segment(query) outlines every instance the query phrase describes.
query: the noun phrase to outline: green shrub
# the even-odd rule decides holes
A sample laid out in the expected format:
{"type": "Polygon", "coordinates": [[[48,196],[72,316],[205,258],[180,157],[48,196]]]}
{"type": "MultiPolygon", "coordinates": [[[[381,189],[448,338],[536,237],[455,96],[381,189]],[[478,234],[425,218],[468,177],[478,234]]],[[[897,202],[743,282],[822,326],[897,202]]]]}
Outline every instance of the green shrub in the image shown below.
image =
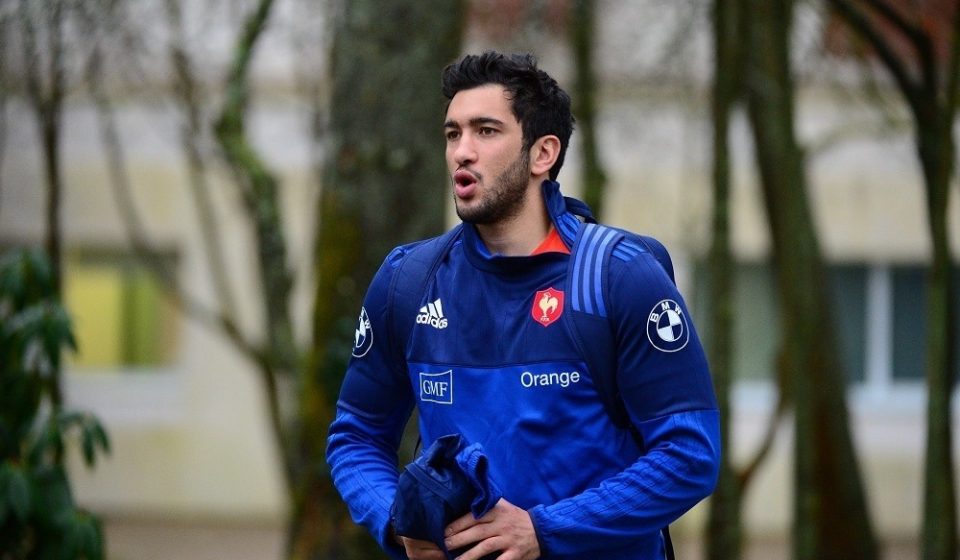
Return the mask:
{"type": "Polygon", "coordinates": [[[75,505],[63,459],[67,443],[79,443],[87,467],[93,468],[98,452],[109,452],[109,439],[99,421],[89,414],[63,410],[59,402],[59,377],[62,350],[76,348],[69,316],[57,298],[52,268],[43,252],[32,250],[16,250],[0,257],[0,560],[36,559],[41,560],[100,560],[104,558],[103,533],[100,519],[75,505]]]}

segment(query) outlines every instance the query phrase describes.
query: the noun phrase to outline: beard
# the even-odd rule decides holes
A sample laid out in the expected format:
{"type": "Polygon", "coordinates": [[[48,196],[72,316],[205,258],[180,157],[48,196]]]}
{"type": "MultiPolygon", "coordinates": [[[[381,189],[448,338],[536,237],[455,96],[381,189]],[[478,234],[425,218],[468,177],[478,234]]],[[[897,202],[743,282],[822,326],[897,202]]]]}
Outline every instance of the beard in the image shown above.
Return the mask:
{"type": "Polygon", "coordinates": [[[461,220],[468,223],[484,225],[497,223],[514,217],[519,214],[522,208],[530,176],[529,153],[522,149],[520,155],[505,169],[501,172],[489,186],[490,191],[481,193],[476,205],[472,207],[465,207],[461,206],[460,200],[455,200],[457,214],[461,220]]]}

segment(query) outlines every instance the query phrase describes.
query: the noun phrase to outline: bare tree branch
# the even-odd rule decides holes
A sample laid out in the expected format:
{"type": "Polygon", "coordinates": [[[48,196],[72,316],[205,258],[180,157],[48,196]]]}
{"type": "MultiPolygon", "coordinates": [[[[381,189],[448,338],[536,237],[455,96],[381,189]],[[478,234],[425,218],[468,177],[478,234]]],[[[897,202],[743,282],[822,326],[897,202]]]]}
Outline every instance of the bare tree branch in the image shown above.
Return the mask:
{"type": "Polygon", "coordinates": [[[236,299],[226,271],[225,252],[220,241],[220,228],[215,214],[206,173],[206,165],[199,143],[203,136],[204,122],[198,93],[199,85],[194,73],[191,59],[185,47],[186,43],[179,0],[166,0],[165,6],[172,33],[172,38],[168,50],[174,73],[174,90],[179,107],[185,117],[181,129],[181,143],[187,162],[190,190],[195,202],[204,248],[221,314],[232,321],[236,321],[236,299]]]}
{"type": "Polygon", "coordinates": [[[910,40],[911,44],[915,47],[921,43],[926,37],[921,28],[906,18],[892,6],[884,0],[867,0],[866,3],[872,7],[878,14],[894,26],[910,40]]]}
{"type": "Polygon", "coordinates": [[[3,193],[2,169],[6,153],[6,146],[8,126],[7,115],[7,103],[9,98],[10,84],[10,78],[7,65],[8,64],[7,55],[9,51],[10,15],[4,14],[0,16],[0,211],[2,211],[3,193]]]}
{"type": "Polygon", "coordinates": [[[283,456],[285,481],[290,492],[294,491],[300,465],[295,462],[294,435],[286,427],[278,391],[278,374],[289,380],[296,376],[300,353],[295,344],[289,306],[292,278],[287,261],[287,252],[277,195],[277,180],[245,136],[245,116],[249,94],[248,74],[255,48],[265,29],[274,0],[259,0],[255,9],[247,15],[241,34],[234,46],[234,58],[225,84],[226,98],[214,128],[216,136],[224,156],[236,179],[256,234],[259,274],[262,286],[267,351],[271,367],[262,370],[272,428],[283,456]]]}
{"type": "MultiPolygon", "coordinates": [[[[30,10],[38,8],[27,0],[21,0],[18,9],[24,46],[27,95],[35,114],[41,139],[47,185],[46,224],[47,229],[45,246],[53,267],[57,291],[61,292],[62,280],[61,244],[62,240],[61,224],[59,218],[62,195],[62,180],[60,174],[59,150],[60,136],[60,116],[65,90],[65,77],[63,54],[63,0],[50,0],[41,4],[40,9],[46,17],[47,61],[48,86],[44,88],[41,72],[42,59],[38,46],[37,29],[30,10]]],[[[55,403],[60,392],[54,391],[55,403]]]]}
{"type": "Polygon", "coordinates": [[[751,460],[741,468],[737,474],[737,483],[742,493],[768,455],[776,438],[776,434],[787,411],[789,403],[785,391],[778,390],[776,406],[766,425],[766,429],[763,437],[751,460]]]}
{"type": "Polygon", "coordinates": [[[828,0],[830,5],[834,7],[847,22],[864,36],[891,73],[903,92],[907,101],[916,113],[921,110],[923,101],[919,85],[911,77],[907,65],[894,51],[884,38],[879,30],[867,17],[864,12],[849,0],[828,0]]]}
{"type": "Polygon", "coordinates": [[[245,112],[248,101],[248,89],[246,81],[256,44],[265,27],[274,0],[260,0],[254,13],[246,20],[242,34],[238,40],[233,63],[227,78],[227,96],[222,112],[223,117],[232,117],[221,125],[226,126],[239,124],[242,130],[242,116],[245,112]]]}
{"type": "Polygon", "coordinates": [[[927,82],[928,87],[931,87],[930,91],[934,91],[937,87],[937,77],[936,57],[933,44],[932,37],[920,27],[906,18],[885,0],[868,0],[868,4],[874,8],[878,14],[889,22],[905,35],[911,46],[916,52],[921,63],[921,71],[927,82]]]}
{"type": "Polygon", "coordinates": [[[245,338],[234,318],[223,313],[212,310],[198,299],[186,293],[159,251],[152,246],[143,227],[143,222],[132,196],[131,182],[125,166],[125,159],[114,119],[111,101],[103,89],[102,52],[100,45],[95,45],[87,66],[87,78],[97,111],[102,141],[107,154],[110,182],[123,224],[135,255],[151,272],[174,302],[188,315],[207,325],[219,330],[246,356],[259,365],[268,364],[265,351],[245,338]]]}

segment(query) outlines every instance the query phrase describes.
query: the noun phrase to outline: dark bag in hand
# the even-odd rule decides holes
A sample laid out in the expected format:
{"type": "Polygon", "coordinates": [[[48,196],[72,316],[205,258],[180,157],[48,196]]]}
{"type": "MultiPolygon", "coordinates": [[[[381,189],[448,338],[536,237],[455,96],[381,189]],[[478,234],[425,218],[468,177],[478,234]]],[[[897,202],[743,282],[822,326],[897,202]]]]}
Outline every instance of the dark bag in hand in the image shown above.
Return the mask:
{"type": "MultiPolygon", "coordinates": [[[[489,479],[487,458],[479,444],[467,445],[460,433],[440,437],[418,458],[407,466],[400,476],[396,495],[391,508],[391,523],[397,534],[405,537],[433,542],[444,551],[449,560],[464,550],[448,551],[444,544],[444,530],[453,521],[469,512],[476,518],[480,518],[490,510],[502,496],[501,490],[489,479]]],[[[496,558],[496,553],[484,558],[496,558]]]]}

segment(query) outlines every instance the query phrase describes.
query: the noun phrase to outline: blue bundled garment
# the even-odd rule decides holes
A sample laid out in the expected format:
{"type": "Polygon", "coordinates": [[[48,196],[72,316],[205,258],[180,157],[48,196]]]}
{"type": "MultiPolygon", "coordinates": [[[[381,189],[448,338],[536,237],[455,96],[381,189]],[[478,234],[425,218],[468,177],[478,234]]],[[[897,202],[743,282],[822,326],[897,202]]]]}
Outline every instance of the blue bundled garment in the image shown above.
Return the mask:
{"type": "Polygon", "coordinates": [[[444,544],[444,530],[453,521],[469,512],[476,518],[480,518],[493,508],[503,494],[488,476],[488,461],[480,444],[469,445],[459,433],[439,437],[419,458],[407,466],[400,475],[396,495],[390,511],[392,525],[397,534],[414,539],[431,541],[441,548],[450,560],[463,551],[448,551],[444,544]]]}

